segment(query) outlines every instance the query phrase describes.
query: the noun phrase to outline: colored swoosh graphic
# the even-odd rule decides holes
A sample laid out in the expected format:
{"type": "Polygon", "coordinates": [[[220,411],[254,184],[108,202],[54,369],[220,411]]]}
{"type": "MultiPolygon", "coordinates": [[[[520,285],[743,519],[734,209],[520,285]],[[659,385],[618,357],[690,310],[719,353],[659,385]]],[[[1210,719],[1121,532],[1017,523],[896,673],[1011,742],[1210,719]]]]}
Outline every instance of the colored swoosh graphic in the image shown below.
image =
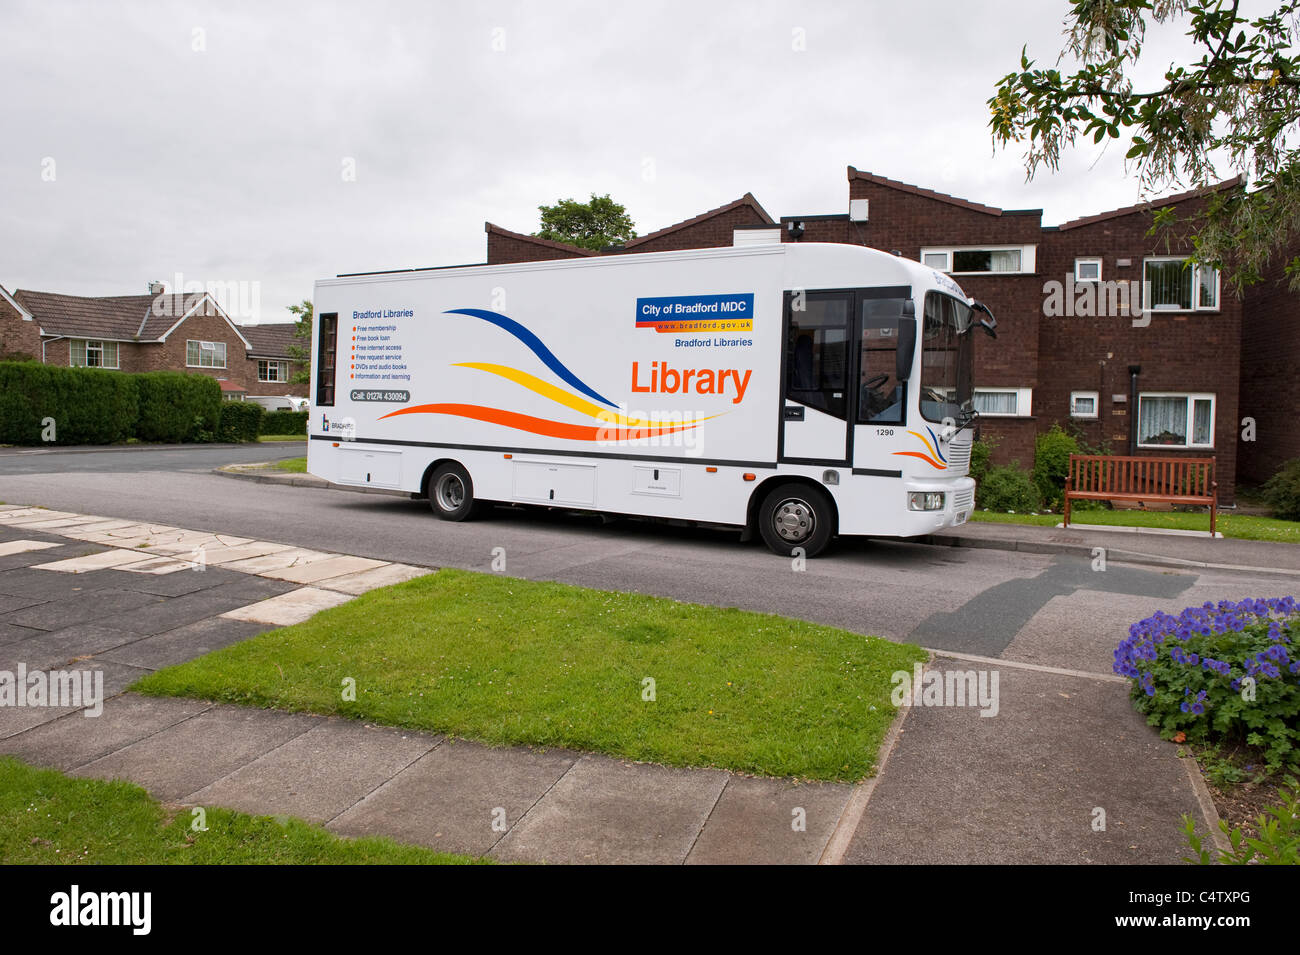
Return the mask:
{"type": "Polygon", "coordinates": [[[936,469],[943,470],[947,469],[946,457],[938,449],[939,442],[932,430],[927,425],[927,429],[933,442],[918,432],[909,429],[908,433],[921,441],[930,454],[917,451],[902,451],[892,452],[893,455],[914,457],[925,461],[936,469]]]}
{"type": "Polygon", "coordinates": [[[515,337],[531,350],[548,368],[564,381],[585,394],[611,407],[618,407],[587,385],[565,366],[533,332],[514,320],[493,311],[469,308],[447,310],[446,314],[459,314],[481,319],[502,329],[515,337]]]}
{"type": "Polygon", "coordinates": [[[692,427],[700,422],[721,416],[716,415],[677,422],[663,422],[631,417],[611,412],[521,370],[497,364],[476,362],[463,362],[452,365],[483,371],[500,376],[553,401],[602,421],[625,427],[638,428],[654,428],[672,424],[692,427]]]}
{"type": "Polygon", "coordinates": [[[467,404],[444,403],[420,405],[401,409],[382,416],[379,420],[405,414],[447,414],[495,424],[540,435],[570,440],[595,441],[618,441],[631,440],[682,431],[695,426],[690,424],[631,428],[600,427],[570,424],[499,409],[467,404]]]}

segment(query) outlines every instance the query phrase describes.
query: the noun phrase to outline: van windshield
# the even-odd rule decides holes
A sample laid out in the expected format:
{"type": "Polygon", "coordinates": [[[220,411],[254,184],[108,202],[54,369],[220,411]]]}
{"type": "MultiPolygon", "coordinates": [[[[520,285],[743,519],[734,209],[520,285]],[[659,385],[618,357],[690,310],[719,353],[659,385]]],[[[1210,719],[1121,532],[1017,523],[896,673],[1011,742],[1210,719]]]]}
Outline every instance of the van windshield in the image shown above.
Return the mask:
{"type": "Polygon", "coordinates": [[[921,379],[920,410],[925,419],[937,423],[949,418],[958,423],[967,418],[971,407],[973,371],[972,312],[968,305],[950,296],[931,291],[926,294],[921,337],[921,379]]]}

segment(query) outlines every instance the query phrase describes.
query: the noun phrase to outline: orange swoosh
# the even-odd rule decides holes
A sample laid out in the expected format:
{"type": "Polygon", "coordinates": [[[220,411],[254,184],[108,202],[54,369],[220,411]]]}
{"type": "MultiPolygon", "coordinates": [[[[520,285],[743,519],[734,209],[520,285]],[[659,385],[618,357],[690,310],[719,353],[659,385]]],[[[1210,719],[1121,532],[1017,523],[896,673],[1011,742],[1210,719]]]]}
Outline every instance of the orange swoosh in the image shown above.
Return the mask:
{"type": "Polygon", "coordinates": [[[694,425],[667,427],[615,428],[574,425],[504,410],[468,404],[445,403],[419,405],[389,413],[380,419],[414,413],[445,414],[473,419],[541,435],[569,440],[590,441],[615,441],[630,440],[691,429],[694,425]]]}
{"type": "Polygon", "coordinates": [[[893,452],[895,455],[910,456],[922,459],[936,468],[941,470],[946,469],[946,466],[936,461],[924,453],[911,451],[906,451],[902,452],[893,452]]]}

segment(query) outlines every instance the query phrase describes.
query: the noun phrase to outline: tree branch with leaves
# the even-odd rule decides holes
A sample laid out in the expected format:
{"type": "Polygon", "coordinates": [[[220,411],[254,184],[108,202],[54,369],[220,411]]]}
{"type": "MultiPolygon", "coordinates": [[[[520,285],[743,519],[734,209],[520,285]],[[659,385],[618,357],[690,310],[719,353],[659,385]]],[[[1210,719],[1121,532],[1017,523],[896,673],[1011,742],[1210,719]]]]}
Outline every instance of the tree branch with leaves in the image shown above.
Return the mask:
{"type": "MultiPolygon", "coordinates": [[[[1003,77],[988,102],[994,147],[1022,144],[1028,179],[1044,168],[1057,171],[1062,153],[1087,136],[1095,143],[1128,137],[1126,160],[1136,168],[1144,196],[1177,186],[1198,188],[1219,184],[1226,166],[1250,185],[1213,191],[1194,220],[1186,221],[1193,261],[1223,269],[1238,288],[1259,281],[1276,255],[1286,253],[1286,273],[1300,289],[1300,257],[1288,253],[1300,225],[1300,154],[1292,143],[1300,129],[1300,53],[1296,49],[1300,0],[1279,2],[1271,13],[1250,19],[1241,13],[1239,0],[1073,0],[1066,21],[1067,42],[1056,63],[1071,59],[1073,71],[1040,66],[1022,49],[1020,69],[1003,77]],[[1169,63],[1160,82],[1139,91],[1132,77],[1142,57],[1149,27],[1171,28],[1183,23],[1195,49],[1190,63],[1169,63]]],[[[1173,210],[1162,210],[1154,228],[1174,228],[1173,210]]]]}

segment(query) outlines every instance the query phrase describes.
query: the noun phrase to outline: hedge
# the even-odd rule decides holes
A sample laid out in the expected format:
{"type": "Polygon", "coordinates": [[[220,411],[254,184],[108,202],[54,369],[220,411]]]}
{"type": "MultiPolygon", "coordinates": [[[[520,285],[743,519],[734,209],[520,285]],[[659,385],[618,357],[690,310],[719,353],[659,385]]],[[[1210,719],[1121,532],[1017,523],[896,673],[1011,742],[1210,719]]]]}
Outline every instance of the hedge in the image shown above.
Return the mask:
{"type": "Polygon", "coordinates": [[[25,445],[56,444],[111,444],[134,438],[145,441],[185,442],[214,440],[219,425],[222,404],[218,382],[209,376],[167,372],[135,374],[92,368],[67,368],[31,362],[0,361],[0,443],[25,445]]]}
{"type": "Polygon", "coordinates": [[[135,376],[107,370],[50,366],[34,362],[0,362],[0,443],[27,445],[55,444],[105,444],[123,441],[135,434],[138,417],[138,385],[135,376]]]}
{"type": "Polygon", "coordinates": [[[137,380],[139,395],[138,418],[134,436],[143,441],[176,443],[211,440],[217,431],[221,419],[222,403],[220,388],[216,380],[205,375],[193,375],[169,371],[130,375],[137,380]]]}
{"type": "Polygon", "coordinates": [[[284,410],[267,411],[262,420],[261,434],[270,435],[306,435],[307,431],[308,411],[296,412],[284,410]]]}
{"type": "Polygon", "coordinates": [[[218,430],[218,440],[225,442],[249,442],[256,441],[260,431],[264,410],[260,405],[250,402],[224,401],[220,409],[220,424],[218,430]]]}

